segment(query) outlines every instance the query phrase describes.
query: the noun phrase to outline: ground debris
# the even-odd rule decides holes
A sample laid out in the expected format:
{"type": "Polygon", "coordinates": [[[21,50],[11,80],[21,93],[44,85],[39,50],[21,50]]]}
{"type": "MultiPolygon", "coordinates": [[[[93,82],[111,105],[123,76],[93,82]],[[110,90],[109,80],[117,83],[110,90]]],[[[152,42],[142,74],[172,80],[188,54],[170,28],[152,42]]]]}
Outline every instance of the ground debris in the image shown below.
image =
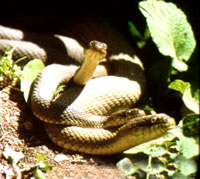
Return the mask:
{"type": "Polygon", "coordinates": [[[43,123],[36,119],[25,102],[22,93],[14,89],[5,88],[0,90],[0,163],[0,179],[8,178],[10,179],[31,178],[34,174],[34,172],[42,163],[38,161],[37,154],[45,155],[44,164],[48,163],[47,167],[53,168],[51,171],[43,172],[44,176],[48,179],[83,178],[124,178],[116,168],[112,158],[107,157],[89,156],[84,154],[80,154],[64,150],[54,145],[48,138],[43,127],[43,123]],[[14,164],[10,159],[5,156],[6,148],[9,148],[15,155],[19,153],[18,160],[16,157],[14,164]]]}

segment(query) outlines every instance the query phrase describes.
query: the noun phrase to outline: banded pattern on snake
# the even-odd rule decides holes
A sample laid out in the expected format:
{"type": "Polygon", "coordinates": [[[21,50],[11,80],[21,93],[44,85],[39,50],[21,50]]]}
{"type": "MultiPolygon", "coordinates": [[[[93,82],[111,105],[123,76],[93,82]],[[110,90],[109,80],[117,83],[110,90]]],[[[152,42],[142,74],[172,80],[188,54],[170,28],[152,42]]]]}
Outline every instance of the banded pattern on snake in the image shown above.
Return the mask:
{"type": "Polygon", "coordinates": [[[104,60],[106,48],[104,44],[94,41],[86,51],[79,44],[74,46],[76,42],[71,39],[61,36],[56,36],[66,43],[67,51],[74,59],[78,56],[77,61],[85,60],[81,68],[73,64],[65,65],[53,64],[48,66],[41,71],[35,81],[31,99],[31,107],[35,116],[44,121],[46,130],[51,140],[59,146],[76,151],[92,154],[102,155],[118,153],[131,147],[164,135],[170,129],[174,127],[175,123],[174,119],[165,114],[149,115],[144,115],[140,110],[133,113],[130,108],[135,105],[141,96],[144,85],[144,76],[142,62],[135,56],[133,57],[128,54],[119,53],[108,57],[108,61],[104,60]],[[54,93],[58,85],[63,83],[67,83],[67,90],[59,97],[54,100],[54,93]],[[103,65],[97,65],[101,59],[103,64],[107,64],[108,68],[103,65]],[[97,48],[103,49],[103,53],[97,48]],[[110,76],[104,76],[109,72],[110,76]],[[95,79],[90,80],[91,77],[95,79]]]}

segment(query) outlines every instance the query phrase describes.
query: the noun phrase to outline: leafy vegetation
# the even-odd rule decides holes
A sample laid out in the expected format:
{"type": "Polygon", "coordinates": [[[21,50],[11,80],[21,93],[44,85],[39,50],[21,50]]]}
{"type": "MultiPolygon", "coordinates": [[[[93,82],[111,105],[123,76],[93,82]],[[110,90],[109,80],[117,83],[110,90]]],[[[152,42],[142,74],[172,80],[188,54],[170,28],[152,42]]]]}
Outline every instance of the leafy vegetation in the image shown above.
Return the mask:
{"type": "MultiPolygon", "coordinates": [[[[197,161],[199,154],[199,96],[198,75],[199,69],[197,65],[197,59],[192,55],[195,50],[196,43],[192,29],[183,11],[178,8],[175,4],[162,1],[152,0],[148,0],[139,2],[139,9],[146,19],[147,25],[143,34],[137,29],[133,22],[129,21],[128,24],[132,36],[140,40],[135,41],[141,51],[146,45],[151,37],[161,55],[163,55],[161,59],[157,59],[149,67],[147,73],[150,81],[156,88],[161,89],[162,93],[169,98],[181,99],[180,109],[175,109],[180,118],[176,120],[178,124],[176,128],[170,131],[167,135],[157,139],[130,149],[124,152],[127,157],[117,163],[117,167],[124,172],[125,176],[134,176],[138,178],[172,178],[176,179],[180,178],[189,179],[193,177],[197,171],[197,161]]],[[[13,62],[12,59],[12,54],[14,47],[6,51],[3,57],[0,58],[0,81],[1,87],[12,84],[12,81],[21,80],[21,89],[24,93],[25,100],[27,100],[31,83],[35,78],[37,73],[45,66],[40,60],[36,59],[30,62],[22,69],[16,64],[23,59],[13,62]]],[[[45,160],[44,156],[37,153],[38,165],[33,168],[34,175],[39,178],[43,178],[43,172],[51,171],[51,168],[45,160]]],[[[153,99],[155,97],[148,94],[147,104],[142,107],[149,113],[154,113],[157,111],[153,99]]],[[[7,152],[3,154],[9,158],[11,153],[7,152]]],[[[17,171],[16,164],[20,158],[13,163],[17,171]]]]}
{"type": "Polygon", "coordinates": [[[21,84],[20,82],[21,87],[21,91],[24,92],[24,97],[26,101],[27,102],[28,102],[29,90],[30,92],[31,85],[34,80],[37,76],[37,75],[44,67],[44,63],[39,59],[34,59],[27,63],[23,69],[23,74],[21,78],[21,84]]]}
{"type": "Polygon", "coordinates": [[[22,74],[21,67],[16,64],[23,59],[20,59],[14,62],[12,59],[12,54],[15,48],[11,46],[5,51],[4,56],[0,57],[0,88],[11,85],[17,81],[18,80],[19,80],[22,74]]]}
{"type": "MultiPolygon", "coordinates": [[[[198,69],[197,65],[191,63],[191,57],[196,45],[196,43],[192,29],[183,11],[177,8],[175,4],[162,1],[152,0],[148,0],[139,2],[139,9],[146,19],[149,32],[159,52],[164,55],[162,59],[156,61],[149,68],[148,74],[153,84],[160,84],[154,87],[159,89],[159,85],[165,84],[160,89],[170,98],[174,96],[182,100],[181,108],[182,112],[177,110],[177,113],[181,113],[182,118],[178,119],[179,123],[176,128],[170,131],[166,136],[132,148],[124,152],[128,157],[118,162],[116,166],[128,176],[134,176],[140,178],[187,178],[185,179],[193,178],[197,170],[197,159],[199,155],[199,102],[198,69]],[[171,58],[165,58],[164,56],[168,56],[171,58]]],[[[129,22],[129,28],[132,35],[140,38],[139,43],[142,41],[143,47],[146,45],[148,38],[142,37],[140,33],[132,22],[129,22]]],[[[152,100],[148,100],[148,104],[143,107],[148,112],[155,113],[154,107],[152,104],[152,100]]],[[[140,49],[141,47],[137,42],[137,45],[140,49]]]]}
{"type": "Polygon", "coordinates": [[[33,174],[36,178],[37,179],[44,179],[46,178],[43,173],[48,172],[52,170],[52,168],[48,163],[48,161],[44,159],[46,158],[45,155],[37,153],[36,154],[36,158],[37,156],[38,163],[33,169],[33,174]]]}
{"type": "Polygon", "coordinates": [[[16,61],[13,61],[12,56],[12,54],[15,49],[14,47],[10,46],[5,52],[3,56],[0,59],[0,88],[4,87],[9,86],[13,87],[17,81],[20,81],[20,92],[21,90],[24,94],[24,97],[26,102],[28,101],[28,97],[31,85],[34,80],[39,72],[40,71],[44,68],[44,63],[39,59],[34,59],[29,62],[25,65],[23,69],[18,65],[16,64],[26,58],[26,57],[20,59],[16,61]]]}

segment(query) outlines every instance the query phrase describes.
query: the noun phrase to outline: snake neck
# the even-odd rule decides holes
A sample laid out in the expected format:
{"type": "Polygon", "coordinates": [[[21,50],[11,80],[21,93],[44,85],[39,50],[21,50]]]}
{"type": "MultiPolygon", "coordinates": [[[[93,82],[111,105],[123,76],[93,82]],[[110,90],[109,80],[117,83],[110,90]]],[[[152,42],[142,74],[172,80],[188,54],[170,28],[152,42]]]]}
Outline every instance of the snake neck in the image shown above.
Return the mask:
{"type": "Polygon", "coordinates": [[[84,51],[85,55],[85,59],[82,65],[79,70],[78,70],[74,76],[74,81],[75,83],[80,85],[84,85],[91,79],[96,68],[100,61],[101,60],[104,58],[105,58],[106,54],[105,48],[106,48],[105,44],[100,42],[95,41],[91,41],[90,43],[90,47],[84,51]]]}

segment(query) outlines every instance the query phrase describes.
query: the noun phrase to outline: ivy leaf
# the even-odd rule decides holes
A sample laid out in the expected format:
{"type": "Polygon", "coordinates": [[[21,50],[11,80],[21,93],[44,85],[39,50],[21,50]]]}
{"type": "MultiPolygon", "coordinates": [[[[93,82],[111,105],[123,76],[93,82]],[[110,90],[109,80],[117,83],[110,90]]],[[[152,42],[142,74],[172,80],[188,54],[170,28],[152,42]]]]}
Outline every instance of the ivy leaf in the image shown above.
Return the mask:
{"type": "Polygon", "coordinates": [[[27,64],[23,69],[23,74],[21,78],[21,91],[25,92],[24,93],[24,97],[26,102],[28,101],[28,99],[30,88],[32,83],[35,79],[37,75],[44,67],[44,66],[43,62],[39,59],[35,59],[33,60],[28,63],[27,64]]]}
{"type": "Polygon", "coordinates": [[[192,29],[185,16],[184,12],[177,8],[175,4],[162,1],[149,0],[147,1],[143,1],[139,3],[139,8],[142,13],[146,18],[148,27],[152,37],[160,52],[164,55],[172,57],[173,61],[172,63],[173,67],[180,71],[187,71],[187,66],[184,62],[188,61],[196,45],[196,41],[195,41],[192,29]]]}

